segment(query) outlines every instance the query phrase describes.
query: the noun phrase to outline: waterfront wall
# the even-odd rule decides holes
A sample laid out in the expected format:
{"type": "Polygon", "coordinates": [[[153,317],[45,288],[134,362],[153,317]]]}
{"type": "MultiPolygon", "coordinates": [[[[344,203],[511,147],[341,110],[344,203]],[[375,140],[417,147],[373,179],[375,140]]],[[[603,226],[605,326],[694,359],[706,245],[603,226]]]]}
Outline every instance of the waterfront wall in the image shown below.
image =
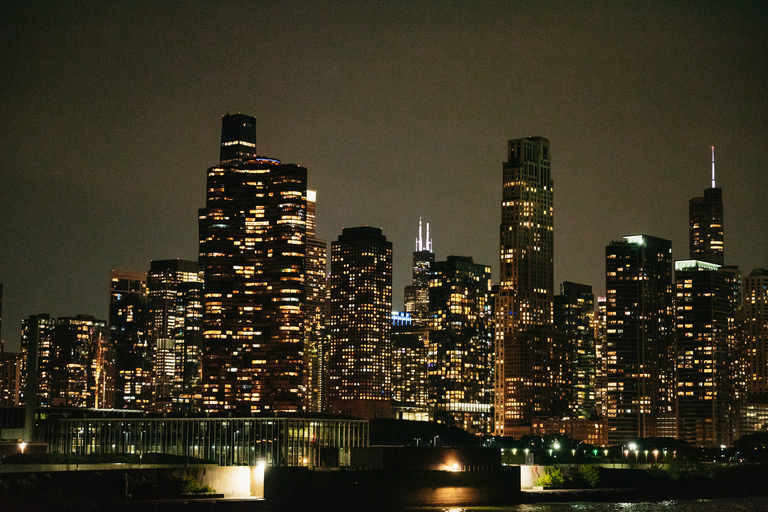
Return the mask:
{"type": "Polygon", "coordinates": [[[311,509],[321,504],[325,508],[386,508],[396,506],[466,506],[495,505],[518,502],[520,491],[520,471],[516,466],[496,471],[362,471],[346,470],[312,471],[301,468],[271,467],[266,470],[264,486],[266,505],[271,508],[294,509],[298,508],[311,509]]]}

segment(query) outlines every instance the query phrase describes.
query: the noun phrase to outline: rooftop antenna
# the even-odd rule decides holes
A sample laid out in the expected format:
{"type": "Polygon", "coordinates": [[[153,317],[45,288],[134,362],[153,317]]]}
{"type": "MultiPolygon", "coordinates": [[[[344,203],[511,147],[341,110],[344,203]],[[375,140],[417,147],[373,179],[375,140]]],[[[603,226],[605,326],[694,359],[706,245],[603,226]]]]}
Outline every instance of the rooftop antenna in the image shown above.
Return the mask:
{"type": "Polygon", "coordinates": [[[714,146],[711,146],[712,158],[712,176],[711,180],[712,184],[712,188],[715,188],[715,165],[714,150],[714,146]]]}
{"type": "Polygon", "coordinates": [[[424,243],[424,239],[422,237],[422,219],[420,216],[419,223],[419,235],[416,241],[416,251],[419,252],[426,250],[430,252],[432,251],[432,242],[429,237],[429,223],[426,224],[426,243],[424,243]]]}

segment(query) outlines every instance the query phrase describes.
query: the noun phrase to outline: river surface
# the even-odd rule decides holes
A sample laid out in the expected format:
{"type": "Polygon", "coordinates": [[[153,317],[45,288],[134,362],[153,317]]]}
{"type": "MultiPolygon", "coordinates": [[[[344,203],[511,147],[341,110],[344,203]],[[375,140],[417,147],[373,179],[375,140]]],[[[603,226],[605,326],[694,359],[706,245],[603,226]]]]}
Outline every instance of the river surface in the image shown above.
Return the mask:
{"type": "Polygon", "coordinates": [[[768,496],[757,498],[734,498],[687,500],[652,501],[644,502],[609,503],[601,502],[553,503],[522,504],[518,505],[501,507],[415,507],[395,509],[399,512],[658,512],[758,512],[768,511],[768,496]]]}

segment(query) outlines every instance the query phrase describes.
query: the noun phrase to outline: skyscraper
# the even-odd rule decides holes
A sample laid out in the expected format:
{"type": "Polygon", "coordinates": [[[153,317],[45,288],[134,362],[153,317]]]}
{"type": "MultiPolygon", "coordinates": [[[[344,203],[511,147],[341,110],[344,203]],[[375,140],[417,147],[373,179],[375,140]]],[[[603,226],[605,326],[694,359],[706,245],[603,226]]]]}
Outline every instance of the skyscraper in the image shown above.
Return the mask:
{"type": "Polygon", "coordinates": [[[675,354],[674,331],[674,305],[671,246],[670,241],[646,235],[627,236],[623,241],[615,241],[606,247],[606,340],[603,352],[606,375],[604,413],[608,422],[608,443],[621,443],[632,437],[676,437],[676,424],[674,413],[674,368],[675,354]]]}
{"type": "Polygon", "coordinates": [[[21,341],[22,355],[21,380],[21,402],[25,404],[37,402],[36,406],[51,407],[51,387],[54,350],[54,334],[56,321],[47,314],[37,314],[22,320],[21,341]]]}
{"type": "Polygon", "coordinates": [[[410,313],[416,324],[425,323],[427,318],[429,303],[429,275],[430,267],[435,258],[432,248],[432,241],[429,235],[429,224],[426,225],[426,241],[423,237],[422,222],[420,218],[419,223],[419,234],[416,240],[416,249],[413,253],[413,262],[412,285],[406,286],[404,297],[405,312],[410,313]]]}
{"type": "Polygon", "coordinates": [[[705,189],[703,197],[695,197],[689,200],[689,221],[690,231],[689,242],[691,259],[703,261],[720,265],[724,265],[724,235],[722,189],[715,187],[715,174],[714,147],[712,147],[712,169],[711,188],[705,189]]]}
{"type": "Polygon", "coordinates": [[[570,365],[573,390],[572,399],[572,409],[575,417],[588,418],[596,413],[595,398],[595,376],[596,368],[594,323],[595,311],[594,297],[591,286],[566,281],[561,284],[560,295],[554,296],[554,323],[556,330],[564,333],[571,347],[570,351],[571,359],[570,365]]]}
{"type": "Polygon", "coordinates": [[[146,273],[128,272],[112,270],[110,276],[109,329],[109,338],[115,353],[115,407],[122,409],[149,410],[153,400],[153,373],[150,347],[148,342],[146,273]]]}
{"type": "Polygon", "coordinates": [[[678,417],[678,437],[693,445],[714,447],[731,444],[736,435],[736,409],[739,381],[738,360],[740,356],[737,343],[736,320],[735,315],[740,305],[740,274],[738,270],[696,260],[688,260],[675,262],[676,310],[676,394],[678,417]]]}
{"type": "Polygon", "coordinates": [[[327,358],[327,410],[332,413],[353,415],[365,419],[391,416],[392,385],[390,372],[392,352],[390,339],[392,296],[392,245],[377,227],[344,228],[342,234],[331,245],[331,262],[329,319],[330,339],[327,358]]]}
{"type": "Polygon", "coordinates": [[[392,343],[392,361],[391,372],[393,405],[396,419],[424,421],[429,421],[427,380],[428,364],[427,354],[428,348],[428,326],[424,323],[415,323],[410,314],[393,312],[391,337],[392,343]]]}
{"type": "Polygon", "coordinates": [[[496,306],[496,363],[495,414],[496,434],[517,437],[530,433],[531,419],[537,415],[558,415],[568,386],[562,366],[566,362],[563,336],[552,330],[553,272],[553,184],[550,167],[550,143],[540,136],[508,141],[508,160],[503,165],[503,187],[500,232],[500,283],[496,306]]]}
{"type": "Polygon", "coordinates": [[[59,406],[89,408],[113,408],[115,397],[114,364],[114,353],[108,340],[105,322],[88,315],[51,319],[49,315],[39,314],[22,321],[22,346],[23,362],[22,373],[24,398],[25,402],[33,399],[31,395],[36,394],[37,405],[46,407],[59,406]]]}
{"type": "Polygon", "coordinates": [[[326,319],[327,301],[327,242],[316,237],[316,190],[307,190],[306,262],[306,279],[305,292],[306,296],[305,309],[306,313],[305,322],[305,405],[304,410],[311,412],[320,412],[322,408],[322,401],[324,350],[327,339],[326,319]]]}
{"type": "Polygon", "coordinates": [[[171,260],[153,260],[147,278],[149,330],[154,376],[154,402],[152,409],[158,412],[194,412],[200,409],[200,375],[202,355],[202,314],[203,284],[198,272],[198,262],[175,259],[171,260]]]}
{"type": "Polygon", "coordinates": [[[745,378],[745,402],[740,414],[741,422],[741,433],[746,434],[765,430],[768,425],[768,269],[757,268],[743,278],[743,292],[742,305],[744,344],[743,350],[745,378]]]}
{"type": "Polygon", "coordinates": [[[205,292],[204,313],[203,408],[210,411],[265,412],[294,412],[302,409],[303,372],[305,273],[306,244],[307,172],[305,168],[256,155],[255,118],[240,114],[223,116],[220,164],[208,170],[206,209],[200,210],[200,264],[204,271],[205,292]]]}
{"type": "Polygon", "coordinates": [[[433,262],[429,274],[429,348],[428,356],[429,402],[434,421],[462,428],[478,435],[491,434],[493,430],[493,346],[494,324],[491,291],[491,267],[474,263],[472,257],[449,256],[446,261],[433,262]]]}

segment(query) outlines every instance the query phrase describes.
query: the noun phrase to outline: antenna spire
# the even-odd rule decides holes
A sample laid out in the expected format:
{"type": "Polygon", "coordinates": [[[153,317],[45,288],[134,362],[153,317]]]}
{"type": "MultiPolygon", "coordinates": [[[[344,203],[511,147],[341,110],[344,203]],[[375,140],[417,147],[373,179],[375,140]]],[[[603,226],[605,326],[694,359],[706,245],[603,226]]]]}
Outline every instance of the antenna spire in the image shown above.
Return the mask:
{"type": "Polygon", "coordinates": [[[426,242],[422,237],[422,219],[420,216],[419,223],[419,233],[416,239],[416,251],[419,252],[426,250],[432,252],[432,242],[429,237],[429,223],[426,224],[426,242]]]}
{"type": "Polygon", "coordinates": [[[712,188],[715,188],[715,165],[714,150],[714,146],[711,146],[712,160],[712,176],[711,178],[712,188]]]}

